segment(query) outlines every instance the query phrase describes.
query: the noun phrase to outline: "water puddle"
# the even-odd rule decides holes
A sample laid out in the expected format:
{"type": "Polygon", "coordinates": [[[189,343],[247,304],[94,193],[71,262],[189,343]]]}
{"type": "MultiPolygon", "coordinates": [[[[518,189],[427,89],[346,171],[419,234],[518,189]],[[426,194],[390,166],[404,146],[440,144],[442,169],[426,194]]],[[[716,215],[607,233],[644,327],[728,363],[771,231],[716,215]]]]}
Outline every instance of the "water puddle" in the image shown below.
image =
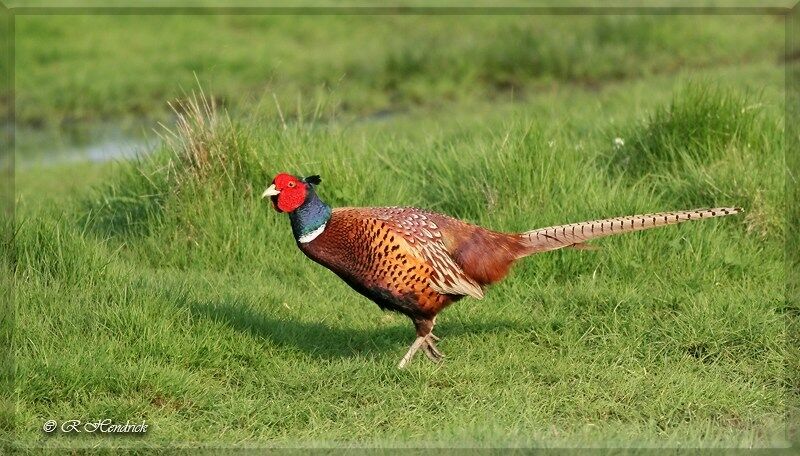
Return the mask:
{"type": "Polygon", "coordinates": [[[151,153],[159,145],[159,140],[153,131],[149,129],[151,124],[138,123],[118,124],[102,123],[78,128],[45,130],[41,129],[17,128],[15,136],[15,168],[20,169],[39,166],[49,166],[78,162],[97,163],[129,160],[151,153]]]}
{"type": "MultiPolygon", "coordinates": [[[[160,128],[155,120],[140,119],[123,122],[106,122],[84,123],[58,128],[44,128],[18,127],[15,131],[15,168],[19,169],[85,162],[96,163],[131,160],[151,153],[158,148],[160,141],[153,128],[160,128]]],[[[343,123],[354,125],[375,125],[393,121],[402,115],[404,111],[382,110],[365,116],[352,118],[343,123]]],[[[334,122],[319,122],[323,126],[334,122]]]]}

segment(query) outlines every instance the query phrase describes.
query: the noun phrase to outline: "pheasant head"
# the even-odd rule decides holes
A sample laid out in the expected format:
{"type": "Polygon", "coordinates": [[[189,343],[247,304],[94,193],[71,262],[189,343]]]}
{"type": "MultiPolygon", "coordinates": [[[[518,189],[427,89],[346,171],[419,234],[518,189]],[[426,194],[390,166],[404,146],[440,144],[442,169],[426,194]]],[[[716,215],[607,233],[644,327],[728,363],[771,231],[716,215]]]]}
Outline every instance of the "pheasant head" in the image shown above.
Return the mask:
{"type": "Polygon", "coordinates": [[[288,213],[295,239],[300,243],[307,243],[314,239],[321,234],[331,216],[331,208],[318,198],[314,187],[322,182],[319,175],[313,175],[302,179],[286,173],[281,173],[274,178],[271,185],[263,192],[262,197],[270,196],[275,211],[288,213]]]}
{"type": "Polygon", "coordinates": [[[302,179],[286,173],[281,173],[274,178],[271,185],[263,192],[262,197],[270,197],[276,211],[289,213],[293,212],[302,206],[313,192],[313,186],[321,183],[320,176],[315,175],[302,179]]]}

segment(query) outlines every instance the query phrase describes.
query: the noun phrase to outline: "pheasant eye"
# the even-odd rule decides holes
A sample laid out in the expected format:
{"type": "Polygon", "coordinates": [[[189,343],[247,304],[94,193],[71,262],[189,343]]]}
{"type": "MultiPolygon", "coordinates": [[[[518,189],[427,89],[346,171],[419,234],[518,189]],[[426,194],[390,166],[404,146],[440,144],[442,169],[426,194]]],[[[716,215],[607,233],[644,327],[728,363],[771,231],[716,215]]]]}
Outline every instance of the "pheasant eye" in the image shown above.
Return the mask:
{"type": "Polygon", "coordinates": [[[294,188],[295,186],[295,182],[290,182],[286,185],[290,188],[294,188]]]}

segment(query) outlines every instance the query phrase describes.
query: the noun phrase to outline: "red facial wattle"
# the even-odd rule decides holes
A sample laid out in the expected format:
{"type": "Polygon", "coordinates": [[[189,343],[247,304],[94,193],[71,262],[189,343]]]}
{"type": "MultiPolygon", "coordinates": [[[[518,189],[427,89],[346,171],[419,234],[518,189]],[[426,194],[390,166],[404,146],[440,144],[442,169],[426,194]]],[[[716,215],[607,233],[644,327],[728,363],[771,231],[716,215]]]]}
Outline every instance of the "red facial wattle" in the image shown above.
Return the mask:
{"type": "Polygon", "coordinates": [[[272,196],[273,207],[282,212],[292,212],[301,206],[305,201],[307,195],[307,191],[305,183],[293,176],[286,174],[280,174],[272,181],[276,189],[280,191],[279,195],[272,196]]]}
{"type": "Polygon", "coordinates": [[[277,208],[283,212],[292,212],[298,208],[304,203],[306,195],[306,189],[304,185],[298,185],[293,188],[287,188],[281,191],[281,192],[277,197],[277,208]]]}

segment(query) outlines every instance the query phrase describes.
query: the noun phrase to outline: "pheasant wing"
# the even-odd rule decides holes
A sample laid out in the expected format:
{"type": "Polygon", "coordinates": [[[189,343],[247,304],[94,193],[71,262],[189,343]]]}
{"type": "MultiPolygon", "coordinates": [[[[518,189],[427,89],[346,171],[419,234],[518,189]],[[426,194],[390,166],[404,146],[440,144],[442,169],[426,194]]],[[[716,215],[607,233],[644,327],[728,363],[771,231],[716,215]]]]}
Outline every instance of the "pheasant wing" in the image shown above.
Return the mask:
{"type": "Polygon", "coordinates": [[[407,242],[409,253],[429,264],[433,270],[429,280],[431,288],[442,294],[459,295],[467,295],[481,300],[484,295],[480,285],[466,274],[458,265],[450,254],[443,240],[441,228],[423,212],[412,208],[384,208],[375,210],[374,216],[378,219],[386,222],[389,227],[407,242]]]}
{"type": "Polygon", "coordinates": [[[423,239],[412,244],[412,251],[416,252],[434,269],[430,279],[430,284],[433,289],[442,294],[459,295],[467,295],[481,300],[484,296],[481,286],[470,278],[455,262],[449,254],[441,241],[429,241],[423,239]]]}

